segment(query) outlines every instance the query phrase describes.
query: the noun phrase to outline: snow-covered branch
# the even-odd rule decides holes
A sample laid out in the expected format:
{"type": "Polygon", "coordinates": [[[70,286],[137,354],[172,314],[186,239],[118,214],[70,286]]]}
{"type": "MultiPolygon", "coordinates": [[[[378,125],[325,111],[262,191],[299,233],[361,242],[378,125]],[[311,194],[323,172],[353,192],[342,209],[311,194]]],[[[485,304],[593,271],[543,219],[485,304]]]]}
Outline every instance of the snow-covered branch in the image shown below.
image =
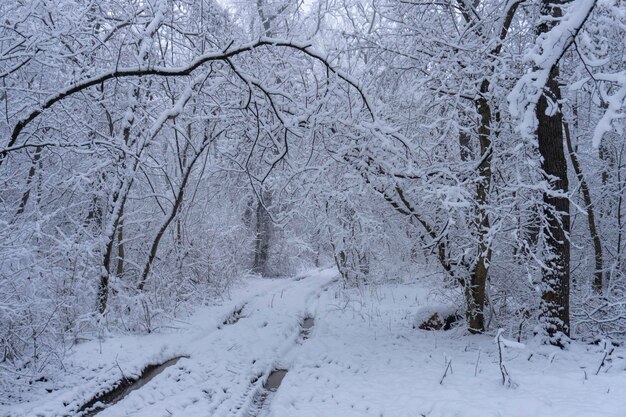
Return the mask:
{"type": "MultiPolygon", "coordinates": [[[[591,14],[598,0],[577,0],[567,5],[565,14],[551,30],[539,36],[536,41],[534,48],[526,54],[525,60],[532,64],[533,68],[528,70],[518,81],[508,96],[509,108],[510,113],[519,119],[518,128],[523,137],[532,137],[535,132],[537,123],[535,113],[536,106],[540,98],[544,93],[544,88],[553,67],[557,66],[565,53],[574,42],[578,34],[591,14]]],[[[559,103],[553,103],[555,110],[559,103]]]]}
{"type": "Polygon", "coordinates": [[[358,81],[342,71],[333,67],[323,54],[315,50],[310,43],[304,43],[288,40],[263,37],[256,41],[235,47],[230,47],[223,51],[208,53],[198,57],[186,65],[177,67],[153,66],[143,66],[119,68],[104,72],[62,89],[49,97],[38,107],[17,121],[3,149],[0,150],[0,165],[4,160],[9,149],[14,147],[22,131],[34,120],[46,110],[66,98],[90,88],[104,83],[109,80],[133,77],[153,76],[168,77],[188,76],[195,70],[204,64],[215,61],[224,61],[246,52],[250,52],[263,46],[292,48],[302,52],[306,55],[319,61],[329,70],[357,90],[374,121],[375,118],[373,108],[369,102],[358,81]]]}

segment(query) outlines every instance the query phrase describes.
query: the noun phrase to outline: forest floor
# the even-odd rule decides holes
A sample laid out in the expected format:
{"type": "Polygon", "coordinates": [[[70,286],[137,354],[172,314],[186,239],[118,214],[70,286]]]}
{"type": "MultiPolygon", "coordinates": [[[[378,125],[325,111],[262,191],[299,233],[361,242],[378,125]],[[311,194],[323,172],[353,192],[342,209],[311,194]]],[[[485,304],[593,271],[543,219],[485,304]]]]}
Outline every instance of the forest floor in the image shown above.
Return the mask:
{"type": "Polygon", "coordinates": [[[565,350],[534,344],[503,347],[503,360],[513,382],[509,387],[502,384],[498,347],[491,335],[466,335],[462,330],[430,331],[415,329],[415,312],[437,302],[438,297],[423,283],[375,285],[362,290],[341,290],[333,270],[313,271],[293,279],[255,279],[232,292],[230,301],[199,311],[181,328],[168,333],[119,337],[83,343],[67,357],[65,373],[34,384],[22,393],[22,402],[0,408],[1,416],[19,417],[81,415],[77,410],[99,393],[105,392],[120,379],[137,377],[148,364],[158,364],[181,356],[140,387],[98,413],[99,417],[128,416],[141,417],[363,417],[445,417],[626,416],[626,349],[619,347],[605,357],[605,346],[574,342],[565,350]]]}

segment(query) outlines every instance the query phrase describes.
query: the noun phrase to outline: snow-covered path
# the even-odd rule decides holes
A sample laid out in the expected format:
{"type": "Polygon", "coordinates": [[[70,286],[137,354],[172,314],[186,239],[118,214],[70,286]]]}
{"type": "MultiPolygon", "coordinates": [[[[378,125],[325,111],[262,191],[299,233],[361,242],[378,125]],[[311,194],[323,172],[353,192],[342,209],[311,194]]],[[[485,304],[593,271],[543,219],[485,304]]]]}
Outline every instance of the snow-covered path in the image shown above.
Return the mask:
{"type": "Polygon", "coordinates": [[[140,417],[197,416],[247,416],[255,396],[272,369],[289,365],[281,361],[287,353],[295,348],[300,332],[300,325],[305,316],[315,314],[316,302],[324,286],[333,278],[334,274],[326,274],[287,283],[252,299],[243,306],[240,319],[231,324],[222,325],[220,330],[195,340],[189,345],[187,353],[190,357],[181,359],[176,366],[168,369],[140,390],[135,391],[118,403],[98,414],[101,417],[111,417],[123,415],[140,417]]]}
{"type": "Polygon", "coordinates": [[[120,371],[133,374],[149,363],[159,363],[176,356],[187,355],[136,391],[99,413],[99,417],[471,417],[626,417],[626,349],[618,346],[603,366],[599,367],[604,353],[602,346],[574,342],[565,350],[533,344],[504,349],[503,356],[515,387],[503,387],[498,364],[498,351],[492,335],[466,335],[462,328],[450,331],[425,331],[413,328],[413,318],[418,308],[435,305],[440,298],[429,290],[428,282],[397,283],[346,290],[334,284],[335,270],[323,270],[299,278],[282,280],[254,279],[234,294],[232,302],[204,309],[194,316],[187,327],[176,333],[110,339],[96,355],[97,345],[86,344],[74,354],[74,368],[83,371],[69,375],[64,387],[39,399],[9,409],[8,417],[75,416],[75,410],[99,389],[105,388],[120,377],[120,371]],[[273,369],[288,370],[278,390],[268,394],[262,386],[273,369]],[[303,340],[301,326],[305,317],[315,317],[308,340],[303,340]]]}
{"type": "Polygon", "coordinates": [[[93,341],[78,348],[71,362],[75,372],[68,374],[64,381],[57,382],[54,393],[11,407],[0,415],[17,417],[74,415],[79,408],[96,393],[104,391],[123,376],[138,376],[145,365],[151,363],[161,363],[172,357],[185,356],[138,390],[133,391],[119,402],[98,413],[100,417],[121,416],[244,416],[254,407],[252,403],[272,368],[285,365],[280,361],[288,352],[298,346],[301,321],[307,316],[315,314],[320,293],[336,278],[336,272],[330,268],[292,279],[258,279],[232,296],[234,301],[222,306],[203,309],[191,318],[189,327],[177,333],[117,338],[108,341],[102,346],[93,341]]]}

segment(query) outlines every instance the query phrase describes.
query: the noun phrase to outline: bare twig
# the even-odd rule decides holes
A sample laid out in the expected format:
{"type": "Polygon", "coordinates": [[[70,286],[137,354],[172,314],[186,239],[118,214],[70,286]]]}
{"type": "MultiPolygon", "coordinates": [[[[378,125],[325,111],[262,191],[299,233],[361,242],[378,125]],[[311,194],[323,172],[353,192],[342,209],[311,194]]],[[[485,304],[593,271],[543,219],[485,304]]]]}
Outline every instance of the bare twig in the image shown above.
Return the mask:
{"type": "Polygon", "coordinates": [[[441,385],[442,385],[444,380],[447,375],[449,369],[451,374],[452,372],[451,364],[452,360],[451,359],[447,361],[447,364],[443,375],[439,383],[441,385]]]}

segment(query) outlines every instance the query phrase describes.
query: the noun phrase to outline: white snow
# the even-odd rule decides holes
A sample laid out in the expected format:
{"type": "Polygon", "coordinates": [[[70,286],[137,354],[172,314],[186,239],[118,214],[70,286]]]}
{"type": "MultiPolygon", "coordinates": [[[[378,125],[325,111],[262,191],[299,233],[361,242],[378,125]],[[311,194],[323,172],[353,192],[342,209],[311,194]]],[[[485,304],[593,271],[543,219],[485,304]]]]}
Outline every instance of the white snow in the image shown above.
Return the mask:
{"type": "Polygon", "coordinates": [[[592,141],[594,148],[598,148],[604,134],[614,129],[622,135],[623,130],[622,126],[617,122],[621,119],[626,118],[626,112],[623,110],[626,105],[626,70],[616,74],[599,74],[597,78],[605,81],[614,83],[620,87],[615,93],[609,94],[607,85],[602,84],[599,90],[603,101],[607,104],[607,109],[598,123],[594,131],[592,141]]]}
{"type": "MultiPolygon", "coordinates": [[[[80,345],[66,361],[66,375],[58,380],[35,387],[30,394],[31,401],[0,409],[0,416],[20,417],[73,415],[78,408],[96,394],[123,377],[137,376],[146,364],[161,363],[171,358],[183,355],[191,357],[181,359],[176,366],[169,368],[140,390],[131,393],[125,400],[99,415],[126,415],[131,412],[137,415],[156,416],[168,409],[179,410],[185,415],[192,415],[191,410],[207,407],[219,415],[250,394],[250,379],[269,371],[284,350],[296,343],[300,321],[307,313],[307,306],[311,306],[316,294],[336,276],[332,269],[301,280],[252,279],[246,287],[233,291],[232,300],[221,305],[202,309],[189,320],[189,324],[175,333],[118,337],[100,343],[96,341],[80,345]],[[236,310],[243,306],[242,318],[232,326],[222,324],[236,310]],[[45,396],[46,389],[56,389],[45,396]]],[[[207,415],[205,410],[198,415],[207,415]]]]}
{"type": "Polygon", "coordinates": [[[521,77],[507,97],[509,104],[509,110],[511,114],[519,118],[518,128],[523,137],[531,138],[536,128],[535,107],[542,94],[552,68],[559,63],[560,59],[573,42],[576,35],[595,6],[596,0],[577,0],[568,5],[566,14],[555,27],[537,38],[535,46],[525,55],[525,61],[533,63],[533,68],[521,77]]]}
{"type": "Polygon", "coordinates": [[[458,307],[451,304],[430,304],[422,307],[417,310],[414,316],[413,327],[418,328],[422,324],[428,321],[436,314],[440,322],[445,322],[446,318],[452,316],[460,315],[463,313],[458,307]]]}
{"type": "Polygon", "coordinates": [[[574,342],[565,350],[530,343],[526,345],[508,340],[502,345],[507,369],[517,384],[516,389],[502,386],[494,335],[469,336],[460,327],[447,332],[413,329],[416,311],[432,311],[429,284],[422,282],[366,286],[361,290],[344,290],[336,280],[336,271],[329,269],[309,273],[299,279],[256,279],[234,292],[231,301],[199,311],[186,327],[174,333],[109,339],[101,344],[90,342],[79,347],[68,362],[68,375],[56,382],[60,390],[37,398],[39,392],[33,392],[31,401],[2,410],[1,415],[20,417],[68,415],[95,392],[120,377],[122,369],[127,375],[138,372],[146,363],[159,362],[181,354],[188,355],[124,399],[101,412],[99,416],[191,417],[262,416],[269,417],[350,416],[433,417],[624,416],[626,408],[626,365],[624,348],[615,348],[603,367],[599,369],[605,347],[574,342]],[[289,369],[277,392],[269,394],[260,411],[253,403],[271,369],[289,369]],[[301,321],[307,316],[314,317],[315,323],[307,340],[299,337],[301,321]],[[242,318],[229,325],[221,324],[242,305],[242,318]]]}

